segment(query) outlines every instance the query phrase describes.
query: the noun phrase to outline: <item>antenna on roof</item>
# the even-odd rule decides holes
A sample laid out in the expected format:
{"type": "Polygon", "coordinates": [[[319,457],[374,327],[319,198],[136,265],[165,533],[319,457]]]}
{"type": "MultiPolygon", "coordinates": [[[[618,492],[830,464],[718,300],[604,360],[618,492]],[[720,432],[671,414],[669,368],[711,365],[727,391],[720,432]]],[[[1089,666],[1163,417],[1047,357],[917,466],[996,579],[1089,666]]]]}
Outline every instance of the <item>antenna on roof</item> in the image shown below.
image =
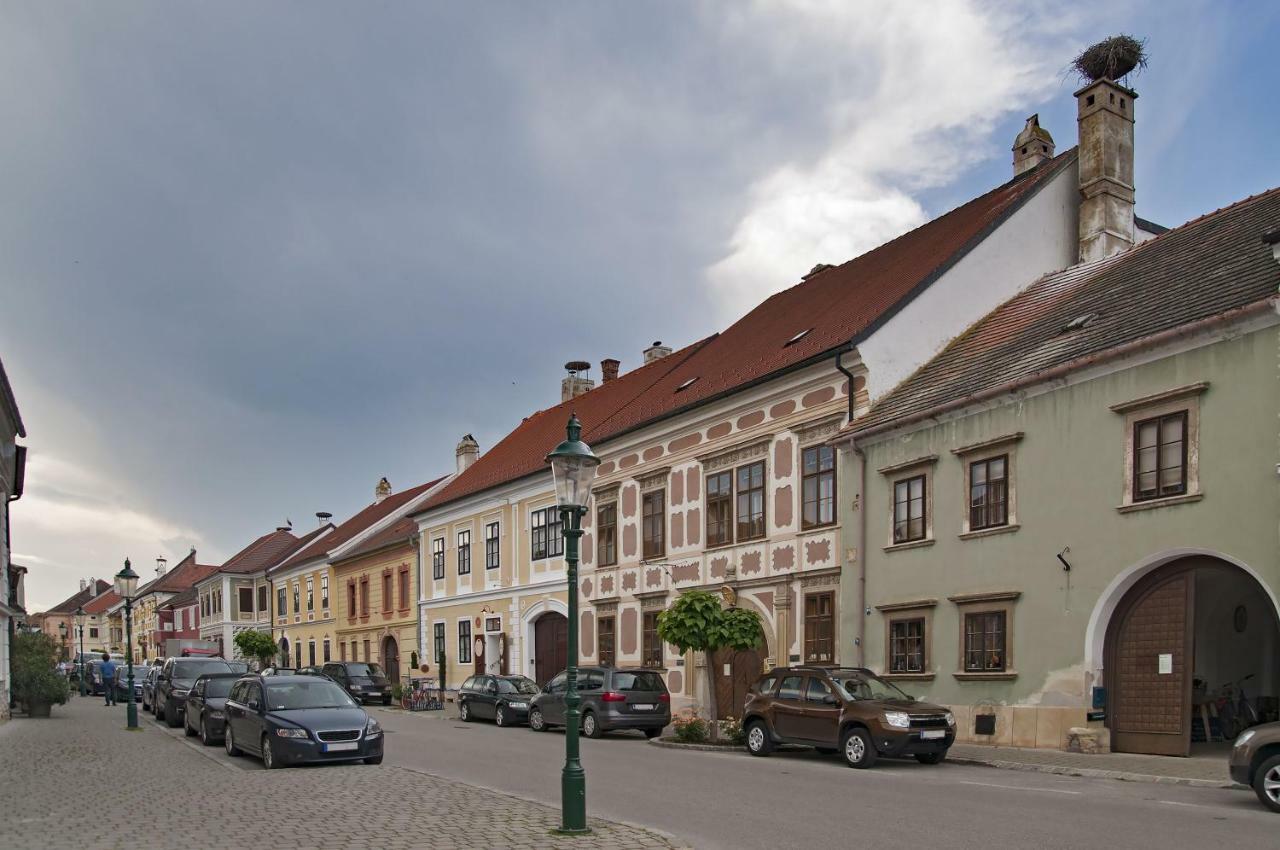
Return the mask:
{"type": "Polygon", "coordinates": [[[322,527],[327,524],[332,517],[332,513],[322,511],[320,512],[316,512],[315,516],[317,517],[319,526],[322,527]]]}

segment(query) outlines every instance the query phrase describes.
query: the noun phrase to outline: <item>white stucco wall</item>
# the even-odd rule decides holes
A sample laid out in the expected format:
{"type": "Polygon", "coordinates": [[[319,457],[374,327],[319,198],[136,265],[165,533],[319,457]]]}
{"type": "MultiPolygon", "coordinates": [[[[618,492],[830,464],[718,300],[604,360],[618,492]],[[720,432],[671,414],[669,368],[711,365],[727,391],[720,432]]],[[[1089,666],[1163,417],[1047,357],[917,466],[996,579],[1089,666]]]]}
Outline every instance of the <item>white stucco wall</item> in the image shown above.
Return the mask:
{"type": "Polygon", "coordinates": [[[867,389],[873,401],[889,391],[940,351],[960,333],[1046,273],[1060,270],[1076,263],[1079,195],[1077,166],[1073,163],[1064,169],[963,258],[857,348],[868,370],[867,389]]]}

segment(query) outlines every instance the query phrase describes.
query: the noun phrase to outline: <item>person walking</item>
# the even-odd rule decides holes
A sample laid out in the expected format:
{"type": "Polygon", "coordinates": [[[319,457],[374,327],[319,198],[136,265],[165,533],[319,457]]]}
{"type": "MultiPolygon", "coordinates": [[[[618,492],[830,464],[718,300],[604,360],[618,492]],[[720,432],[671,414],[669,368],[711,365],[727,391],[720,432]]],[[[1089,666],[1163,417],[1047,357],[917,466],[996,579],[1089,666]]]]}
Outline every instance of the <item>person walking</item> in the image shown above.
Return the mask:
{"type": "Polygon", "coordinates": [[[109,653],[104,651],[102,654],[103,662],[99,667],[99,673],[102,682],[105,695],[105,705],[109,706],[116,705],[114,682],[114,676],[117,665],[110,657],[109,653]]]}

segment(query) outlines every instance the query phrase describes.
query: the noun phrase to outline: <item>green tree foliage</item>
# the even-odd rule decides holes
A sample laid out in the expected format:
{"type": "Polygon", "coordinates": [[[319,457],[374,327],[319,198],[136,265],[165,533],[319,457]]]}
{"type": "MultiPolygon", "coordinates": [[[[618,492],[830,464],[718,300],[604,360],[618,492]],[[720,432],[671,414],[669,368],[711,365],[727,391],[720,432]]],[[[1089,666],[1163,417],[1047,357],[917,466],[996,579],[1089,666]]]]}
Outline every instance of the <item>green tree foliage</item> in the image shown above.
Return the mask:
{"type": "MultiPolygon", "coordinates": [[[[762,642],[763,634],[758,616],[752,611],[735,607],[723,608],[719,596],[706,591],[695,590],[682,594],[670,608],[660,614],[658,620],[658,634],[662,640],[679,648],[682,652],[699,651],[707,654],[706,668],[710,717],[712,721],[718,716],[716,695],[714,654],[721,649],[745,650],[755,648],[762,642]]],[[[711,722],[710,727],[713,737],[717,736],[718,724],[711,722]]]]}
{"type": "Polygon", "coordinates": [[[29,706],[33,704],[66,704],[69,694],[67,680],[57,673],[55,668],[60,655],[60,647],[51,637],[39,632],[19,632],[13,636],[12,651],[13,690],[16,698],[29,706]]]}
{"type": "Polygon", "coordinates": [[[270,666],[274,661],[277,651],[276,643],[268,633],[256,630],[245,630],[235,634],[233,641],[243,658],[257,659],[261,667],[270,666]]]}

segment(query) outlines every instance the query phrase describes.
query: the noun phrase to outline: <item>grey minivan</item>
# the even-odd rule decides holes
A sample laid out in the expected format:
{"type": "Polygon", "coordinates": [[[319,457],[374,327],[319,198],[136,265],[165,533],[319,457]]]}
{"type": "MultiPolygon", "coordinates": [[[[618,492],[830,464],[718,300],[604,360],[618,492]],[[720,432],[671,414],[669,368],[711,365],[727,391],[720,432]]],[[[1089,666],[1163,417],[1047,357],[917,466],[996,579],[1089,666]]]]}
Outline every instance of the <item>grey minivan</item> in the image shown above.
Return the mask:
{"type": "MultiPolygon", "coordinates": [[[[624,729],[639,729],[649,738],[656,738],[671,721],[670,694],[658,671],[641,668],[583,667],[578,669],[578,690],[581,696],[580,729],[588,738],[599,738],[604,732],[624,729]]],[[[543,731],[552,726],[565,725],[567,673],[562,671],[550,681],[532,701],[529,711],[528,725],[535,731],[543,731]]]]}

